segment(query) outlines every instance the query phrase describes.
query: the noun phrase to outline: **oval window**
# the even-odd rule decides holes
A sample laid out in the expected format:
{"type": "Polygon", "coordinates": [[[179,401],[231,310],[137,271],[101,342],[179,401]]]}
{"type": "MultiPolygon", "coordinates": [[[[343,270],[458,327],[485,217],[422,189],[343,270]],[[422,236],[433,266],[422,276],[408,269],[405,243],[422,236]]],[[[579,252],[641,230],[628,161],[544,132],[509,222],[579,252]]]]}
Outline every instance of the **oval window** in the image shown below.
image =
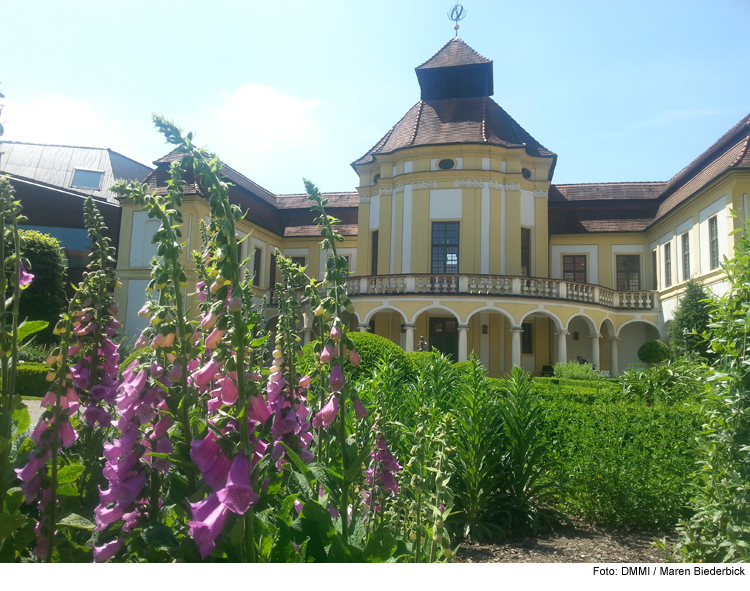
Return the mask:
{"type": "Polygon", "coordinates": [[[522,174],[523,178],[528,179],[530,179],[532,175],[530,170],[526,168],[522,168],[522,174]]]}
{"type": "Polygon", "coordinates": [[[454,160],[452,159],[443,159],[438,162],[438,167],[442,170],[449,170],[454,168],[456,164],[454,160]]]}

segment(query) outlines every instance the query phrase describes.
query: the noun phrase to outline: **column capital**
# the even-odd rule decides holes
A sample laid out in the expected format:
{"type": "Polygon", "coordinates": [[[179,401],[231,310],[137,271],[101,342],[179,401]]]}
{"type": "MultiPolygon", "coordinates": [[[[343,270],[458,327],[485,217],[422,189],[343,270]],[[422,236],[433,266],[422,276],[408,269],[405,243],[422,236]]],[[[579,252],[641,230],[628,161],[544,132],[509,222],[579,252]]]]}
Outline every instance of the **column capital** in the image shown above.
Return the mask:
{"type": "Polygon", "coordinates": [[[564,330],[555,331],[555,334],[561,336],[569,336],[570,332],[568,330],[562,329],[564,330]]]}
{"type": "Polygon", "coordinates": [[[594,339],[598,339],[602,338],[602,334],[600,333],[596,333],[592,334],[589,334],[590,338],[594,339]]]}
{"type": "Polygon", "coordinates": [[[523,327],[521,326],[513,326],[510,328],[510,332],[513,333],[523,333],[524,331],[523,327]]]}
{"type": "Polygon", "coordinates": [[[415,329],[416,327],[416,325],[415,324],[405,323],[404,325],[405,329],[415,329]]]}
{"type": "Polygon", "coordinates": [[[459,324],[458,326],[458,330],[467,330],[469,329],[469,325],[467,324],[459,324]]]}
{"type": "Polygon", "coordinates": [[[370,327],[366,324],[359,324],[357,328],[358,328],[359,332],[367,332],[369,328],[370,327]]]}
{"type": "Polygon", "coordinates": [[[618,336],[610,336],[609,339],[611,341],[619,341],[620,339],[620,337],[618,336]]]}

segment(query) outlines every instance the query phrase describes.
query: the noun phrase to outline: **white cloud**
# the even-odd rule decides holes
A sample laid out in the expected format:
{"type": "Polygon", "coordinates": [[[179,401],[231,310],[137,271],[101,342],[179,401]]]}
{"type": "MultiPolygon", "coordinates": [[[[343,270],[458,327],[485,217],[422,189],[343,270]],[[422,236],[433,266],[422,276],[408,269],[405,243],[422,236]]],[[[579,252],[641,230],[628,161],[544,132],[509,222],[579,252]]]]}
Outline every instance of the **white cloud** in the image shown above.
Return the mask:
{"type": "Polygon", "coordinates": [[[48,95],[27,103],[20,103],[8,100],[2,114],[5,128],[4,139],[36,143],[60,144],[93,147],[111,147],[113,139],[122,135],[123,125],[117,121],[104,118],[88,105],[78,100],[65,96],[48,95]]]}

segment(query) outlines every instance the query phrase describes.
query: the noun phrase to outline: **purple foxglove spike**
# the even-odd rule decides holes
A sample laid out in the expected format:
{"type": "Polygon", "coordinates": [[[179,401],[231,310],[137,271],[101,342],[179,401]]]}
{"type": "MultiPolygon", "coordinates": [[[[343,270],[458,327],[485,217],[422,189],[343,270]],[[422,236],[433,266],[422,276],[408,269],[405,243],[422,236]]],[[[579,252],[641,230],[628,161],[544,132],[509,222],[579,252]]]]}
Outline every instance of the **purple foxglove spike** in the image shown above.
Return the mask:
{"type": "Polygon", "coordinates": [[[30,273],[24,267],[23,263],[20,263],[19,284],[21,289],[25,289],[32,281],[35,275],[30,273]]]}
{"type": "Polygon", "coordinates": [[[250,418],[256,420],[262,424],[265,424],[268,419],[271,415],[271,411],[263,400],[260,394],[252,397],[250,410],[248,414],[250,418]]]}
{"type": "Polygon", "coordinates": [[[114,336],[116,333],[116,329],[111,326],[112,325],[107,325],[104,329],[104,333],[109,336],[114,336]]]}
{"type": "Polygon", "coordinates": [[[339,365],[337,365],[332,368],[331,373],[329,377],[329,382],[332,392],[337,392],[341,390],[345,383],[345,380],[342,367],[339,365]]]}
{"type": "Polygon", "coordinates": [[[269,445],[259,440],[255,446],[253,453],[253,456],[251,460],[251,468],[255,466],[264,456],[267,450],[269,445]]]}
{"type": "Polygon", "coordinates": [[[332,519],[336,519],[340,517],[340,513],[335,506],[333,503],[329,504],[328,509],[330,515],[332,519]]]}
{"type": "Polygon", "coordinates": [[[382,465],[385,470],[393,472],[400,470],[402,467],[397,461],[395,457],[389,452],[386,452],[382,458],[378,458],[382,465]]]}
{"type": "Polygon", "coordinates": [[[205,344],[206,349],[212,349],[216,348],[224,335],[225,331],[215,328],[206,339],[205,344]]]}
{"type": "Polygon", "coordinates": [[[203,560],[207,557],[213,549],[215,539],[221,533],[228,511],[227,507],[222,504],[218,499],[216,493],[212,493],[204,500],[194,504],[190,503],[193,516],[193,521],[189,522],[191,529],[190,534],[201,549],[201,553],[203,560]],[[204,552],[204,542],[207,550],[204,552]]]}
{"type": "Polygon", "coordinates": [[[151,309],[149,304],[147,303],[138,311],[137,315],[141,318],[149,318],[151,315],[151,309]]]}
{"type": "Polygon", "coordinates": [[[70,346],[68,350],[68,356],[71,357],[80,350],[81,346],[80,342],[78,344],[70,346]]]}
{"type": "Polygon", "coordinates": [[[125,507],[118,503],[111,508],[107,508],[100,505],[96,508],[94,513],[95,517],[95,525],[96,523],[95,531],[102,531],[109,525],[117,521],[123,516],[125,507]]]}
{"type": "Polygon", "coordinates": [[[195,385],[201,388],[207,385],[214,377],[219,370],[220,364],[216,359],[211,359],[206,365],[192,374],[192,378],[195,385]]]}
{"type": "Polygon", "coordinates": [[[101,546],[94,546],[93,553],[94,563],[100,563],[105,562],[115,556],[124,545],[124,539],[117,539],[101,546]]]}
{"type": "Polygon", "coordinates": [[[297,512],[298,517],[301,514],[304,506],[303,503],[298,500],[294,500],[294,507],[297,512]]]}
{"type": "Polygon", "coordinates": [[[142,370],[135,375],[131,375],[129,380],[121,384],[118,389],[118,408],[122,410],[129,406],[142,390],[146,383],[147,375],[146,371],[142,370]]]}
{"type": "Polygon", "coordinates": [[[41,436],[43,432],[47,430],[49,426],[47,422],[43,420],[39,420],[37,424],[30,434],[30,437],[38,447],[40,446],[41,436]]]}
{"type": "Polygon", "coordinates": [[[176,363],[169,372],[169,376],[170,380],[177,381],[181,380],[182,374],[182,364],[176,363]]]}
{"type": "Polygon", "coordinates": [[[394,496],[398,493],[398,485],[396,480],[392,473],[388,472],[380,472],[379,476],[378,476],[381,483],[381,487],[385,490],[391,491],[394,496]]]}
{"type": "Polygon", "coordinates": [[[216,457],[212,465],[206,471],[202,473],[204,480],[210,487],[216,491],[224,487],[231,466],[231,462],[223,453],[219,453],[216,457]]]}
{"type": "Polygon", "coordinates": [[[30,456],[28,462],[24,468],[19,469],[15,469],[18,478],[24,482],[28,482],[37,475],[37,474],[46,463],[51,456],[51,451],[48,450],[43,456],[39,458],[35,456],[33,452],[30,456]]]}
{"type": "Polygon", "coordinates": [[[210,429],[203,440],[195,440],[191,442],[191,447],[190,456],[201,472],[208,470],[215,460],[220,448],[216,436],[210,429]]]}
{"type": "Polygon", "coordinates": [[[254,372],[247,372],[245,375],[246,380],[258,382],[262,381],[262,376],[260,373],[254,372]]]}
{"type": "Polygon", "coordinates": [[[339,404],[337,396],[333,395],[327,405],[323,407],[313,420],[313,425],[316,429],[322,427],[328,427],[334,420],[338,414],[339,408],[339,404]]]}
{"type": "Polygon", "coordinates": [[[217,498],[232,512],[242,515],[247,511],[250,505],[258,502],[258,497],[252,489],[250,479],[250,462],[247,456],[242,453],[238,453],[233,460],[229,473],[226,487],[217,492],[217,498]]]}
{"type": "Polygon", "coordinates": [[[361,359],[358,353],[355,349],[350,349],[348,353],[348,357],[351,365],[356,367],[356,366],[360,365],[361,359]]]}
{"type": "Polygon", "coordinates": [[[220,409],[222,405],[222,401],[220,397],[216,397],[208,400],[206,405],[208,413],[213,413],[219,409],[220,409]]]}
{"type": "Polygon", "coordinates": [[[161,437],[172,426],[173,420],[170,415],[165,415],[155,424],[154,429],[152,436],[156,438],[161,437]]]}
{"type": "Polygon", "coordinates": [[[241,311],[242,307],[242,301],[240,297],[236,296],[232,296],[229,300],[228,305],[228,312],[235,313],[241,311]]]}
{"type": "Polygon", "coordinates": [[[21,486],[21,491],[25,496],[25,503],[29,504],[35,500],[38,495],[42,482],[41,477],[38,473],[37,475],[27,482],[21,486]]]}
{"type": "Polygon", "coordinates": [[[53,391],[48,391],[43,398],[40,404],[43,409],[50,406],[54,407],[56,400],[56,393],[52,392],[53,391]]]}
{"type": "Polygon", "coordinates": [[[216,323],[218,319],[218,315],[212,312],[208,312],[210,313],[205,314],[202,319],[200,325],[203,330],[211,330],[216,323]]]}
{"type": "Polygon", "coordinates": [[[314,459],[314,455],[306,449],[300,449],[296,451],[298,456],[303,462],[308,463],[309,463],[314,459]]]}
{"type": "Polygon", "coordinates": [[[158,362],[154,361],[150,367],[149,373],[152,378],[157,379],[164,374],[164,368],[158,362]]]}
{"type": "Polygon", "coordinates": [[[116,330],[122,328],[122,324],[116,319],[114,318],[108,323],[107,327],[116,330]]]}
{"type": "Polygon", "coordinates": [[[305,389],[309,388],[312,379],[310,375],[306,375],[299,379],[299,387],[305,389]]]}
{"type": "Polygon", "coordinates": [[[356,418],[363,419],[368,416],[369,412],[365,407],[362,402],[360,398],[356,397],[355,399],[354,396],[352,400],[355,411],[356,418]]]}
{"type": "MultiPolygon", "coordinates": [[[[172,454],[174,450],[171,442],[168,437],[163,437],[156,443],[156,453],[172,454]]],[[[154,458],[153,467],[164,474],[166,474],[172,463],[168,460],[161,458],[154,458]]]]}
{"type": "Polygon", "coordinates": [[[233,380],[229,377],[225,377],[221,389],[221,399],[224,404],[230,406],[236,402],[238,398],[238,391],[236,386],[233,380]]]}
{"type": "Polygon", "coordinates": [[[138,338],[134,344],[134,349],[139,350],[148,346],[149,342],[145,330],[138,338]]]}
{"type": "Polygon", "coordinates": [[[339,342],[341,340],[342,336],[342,332],[339,326],[335,325],[331,330],[330,335],[331,339],[335,342],[339,342]]]}
{"type": "Polygon", "coordinates": [[[324,348],[320,356],[320,363],[326,364],[330,362],[334,354],[334,348],[329,344],[324,347],[324,348]]]}

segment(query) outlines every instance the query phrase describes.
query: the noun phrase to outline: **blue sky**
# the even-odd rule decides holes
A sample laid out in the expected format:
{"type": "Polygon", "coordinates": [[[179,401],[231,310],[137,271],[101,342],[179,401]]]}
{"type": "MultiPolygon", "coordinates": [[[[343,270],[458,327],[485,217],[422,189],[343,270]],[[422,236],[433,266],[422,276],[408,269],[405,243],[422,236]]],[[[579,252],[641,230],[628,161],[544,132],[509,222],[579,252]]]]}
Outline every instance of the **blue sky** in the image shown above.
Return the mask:
{"type": "MultiPolygon", "coordinates": [[[[150,125],[150,112],[161,112],[192,132],[227,163],[274,193],[302,192],[302,177],[312,178],[324,191],[353,190],[358,179],[348,164],[362,155],[420,98],[414,70],[454,35],[446,14],[454,3],[444,0],[374,0],[174,1],[2,0],[3,50],[0,60],[0,86],[7,97],[2,117],[9,140],[108,147],[147,164],[169,151],[150,125]]],[[[750,111],[750,82],[746,51],[750,4],[747,0],[677,1],[667,0],[629,1],[466,0],[460,36],[478,52],[494,61],[495,100],[541,143],[558,154],[555,183],[668,180],[750,111]]]]}

